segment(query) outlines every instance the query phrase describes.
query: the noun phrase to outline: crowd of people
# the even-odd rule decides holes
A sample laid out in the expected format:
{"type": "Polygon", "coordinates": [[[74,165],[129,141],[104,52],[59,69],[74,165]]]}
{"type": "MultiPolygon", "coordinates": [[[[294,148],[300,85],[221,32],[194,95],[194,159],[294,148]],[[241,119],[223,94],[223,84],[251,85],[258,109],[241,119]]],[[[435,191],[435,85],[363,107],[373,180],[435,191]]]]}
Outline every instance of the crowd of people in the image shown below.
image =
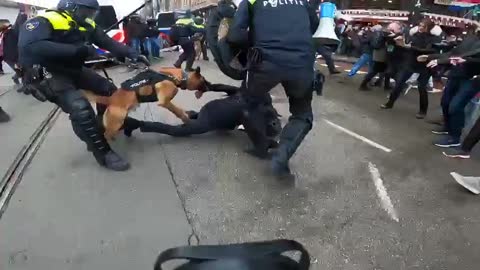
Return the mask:
{"type": "MultiPolygon", "coordinates": [[[[463,37],[447,36],[440,27],[428,19],[424,19],[414,26],[408,26],[398,22],[393,22],[387,25],[361,26],[346,27],[342,24],[336,25],[341,42],[336,53],[351,56],[357,56],[358,59],[347,76],[352,78],[363,66],[368,66],[368,72],[364,77],[359,87],[360,91],[369,91],[371,86],[379,86],[383,83],[384,89],[390,92],[388,99],[380,108],[387,110],[392,109],[402,92],[409,88],[408,83],[416,81],[419,95],[419,109],[416,115],[417,119],[425,119],[429,105],[428,93],[433,87],[433,81],[441,81],[442,76],[447,78],[443,91],[441,103],[443,120],[435,123],[439,125],[431,131],[441,137],[433,142],[437,147],[447,148],[444,153],[447,157],[462,158],[470,158],[470,153],[474,146],[480,139],[480,120],[477,121],[461,141],[465,125],[465,109],[472,99],[479,95],[480,71],[478,48],[480,48],[480,28],[470,32],[463,37]]],[[[327,65],[333,65],[330,59],[326,59],[327,65]]],[[[335,73],[334,68],[329,68],[331,73],[335,73]]]]}

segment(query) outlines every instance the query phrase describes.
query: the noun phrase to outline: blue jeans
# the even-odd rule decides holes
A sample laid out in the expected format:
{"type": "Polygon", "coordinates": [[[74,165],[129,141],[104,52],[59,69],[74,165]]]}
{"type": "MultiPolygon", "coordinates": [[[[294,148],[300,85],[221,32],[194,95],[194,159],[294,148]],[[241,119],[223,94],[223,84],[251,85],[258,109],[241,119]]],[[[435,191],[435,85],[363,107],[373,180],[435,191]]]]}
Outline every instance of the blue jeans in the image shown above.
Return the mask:
{"type": "Polygon", "coordinates": [[[355,75],[363,66],[368,65],[369,67],[369,72],[371,71],[373,64],[372,54],[371,54],[363,53],[358,60],[353,66],[351,70],[348,74],[349,77],[351,77],[355,75]]]}
{"type": "Polygon", "coordinates": [[[448,116],[448,124],[447,128],[450,136],[455,139],[460,139],[465,122],[465,115],[464,111],[466,106],[474,96],[478,93],[480,89],[474,88],[472,80],[465,80],[460,83],[458,90],[451,100],[449,105],[448,116]]]}
{"type": "Polygon", "coordinates": [[[139,39],[132,39],[131,41],[131,45],[133,49],[134,49],[138,52],[141,53],[141,40],[139,39]]]}
{"type": "Polygon", "coordinates": [[[145,45],[149,53],[152,57],[160,57],[160,49],[162,49],[162,43],[160,42],[160,38],[149,38],[145,40],[145,45]]]}

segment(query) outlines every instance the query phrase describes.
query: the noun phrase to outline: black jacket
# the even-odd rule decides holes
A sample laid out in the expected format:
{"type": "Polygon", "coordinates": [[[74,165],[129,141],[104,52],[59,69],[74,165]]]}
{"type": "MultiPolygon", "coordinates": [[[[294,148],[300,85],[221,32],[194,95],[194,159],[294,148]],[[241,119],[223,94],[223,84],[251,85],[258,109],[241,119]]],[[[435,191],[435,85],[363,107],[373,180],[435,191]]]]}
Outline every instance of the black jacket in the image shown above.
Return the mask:
{"type": "Polygon", "coordinates": [[[263,59],[262,65],[265,71],[273,73],[283,77],[292,79],[307,76],[313,72],[314,56],[314,49],[312,35],[318,27],[318,18],[314,9],[310,7],[306,0],[300,0],[290,1],[282,0],[274,1],[247,0],[241,2],[231,25],[227,38],[229,42],[237,46],[248,44],[261,50],[263,59]]]}
{"type": "Polygon", "coordinates": [[[21,65],[31,66],[37,64],[47,68],[47,70],[57,72],[63,72],[79,70],[83,67],[85,61],[88,56],[88,51],[85,46],[86,42],[90,42],[110,51],[114,55],[120,57],[129,57],[136,53],[130,49],[130,48],[113,40],[104,33],[102,29],[98,28],[89,28],[87,32],[82,32],[75,28],[67,31],[53,30],[52,24],[46,18],[40,17],[35,17],[26,22],[20,29],[19,42],[19,61],[21,65]]]}

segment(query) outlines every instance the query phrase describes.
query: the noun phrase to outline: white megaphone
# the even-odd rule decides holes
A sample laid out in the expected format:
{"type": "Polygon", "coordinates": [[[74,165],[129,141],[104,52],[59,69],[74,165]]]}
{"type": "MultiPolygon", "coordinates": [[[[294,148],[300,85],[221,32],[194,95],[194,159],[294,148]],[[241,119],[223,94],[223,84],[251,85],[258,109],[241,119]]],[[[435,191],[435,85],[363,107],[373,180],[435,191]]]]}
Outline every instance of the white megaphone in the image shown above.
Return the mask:
{"type": "Polygon", "coordinates": [[[321,45],[338,45],[340,42],[335,32],[335,21],[334,21],[336,14],[336,8],[335,4],[329,2],[325,2],[320,5],[319,10],[319,14],[320,22],[318,27],[316,31],[313,35],[313,38],[316,44],[321,45]]]}

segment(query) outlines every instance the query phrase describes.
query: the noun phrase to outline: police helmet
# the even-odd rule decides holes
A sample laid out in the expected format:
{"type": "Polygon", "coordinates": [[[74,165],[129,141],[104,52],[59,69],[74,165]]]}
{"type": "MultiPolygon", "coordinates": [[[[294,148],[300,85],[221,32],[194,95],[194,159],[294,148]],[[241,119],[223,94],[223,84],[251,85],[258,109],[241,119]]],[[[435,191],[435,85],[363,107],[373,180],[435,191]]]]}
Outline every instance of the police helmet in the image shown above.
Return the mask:
{"type": "Polygon", "coordinates": [[[99,2],[96,0],[60,0],[57,6],[58,9],[66,10],[68,11],[72,11],[80,7],[83,7],[95,10],[99,10],[100,8],[99,2]]]}
{"type": "Polygon", "coordinates": [[[60,0],[57,6],[57,9],[70,12],[74,18],[78,22],[83,22],[87,19],[91,19],[91,20],[95,19],[96,15],[100,8],[100,6],[97,0],[60,0]]]}
{"type": "Polygon", "coordinates": [[[202,17],[198,16],[194,18],[194,23],[198,25],[202,25],[204,23],[204,19],[202,17]]]}

